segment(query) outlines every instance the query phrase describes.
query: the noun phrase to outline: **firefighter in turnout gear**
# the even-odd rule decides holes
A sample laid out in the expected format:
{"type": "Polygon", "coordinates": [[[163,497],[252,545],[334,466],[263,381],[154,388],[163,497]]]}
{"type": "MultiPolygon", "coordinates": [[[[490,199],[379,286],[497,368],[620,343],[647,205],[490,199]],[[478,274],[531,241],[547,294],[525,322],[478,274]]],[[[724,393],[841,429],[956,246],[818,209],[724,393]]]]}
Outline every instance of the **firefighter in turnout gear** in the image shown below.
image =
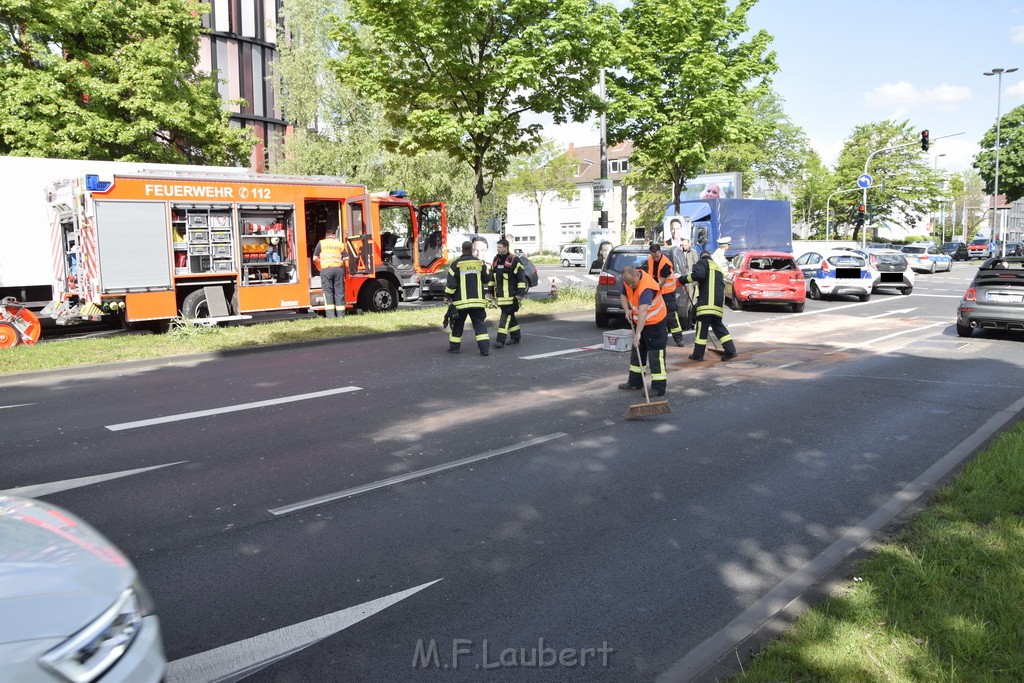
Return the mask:
{"type": "Polygon", "coordinates": [[[678,313],[678,302],[676,294],[677,280],[674,265],[671,259],[662,253],[660,245],[653,243],[649,247],[650,255],[647,264],[647,273],[658,282],[667,310],[667,317],[666,322],[668,331],[674,339],[676,346],[680,347],[684,346],[682,328],[678,313]]]}
{"type": "Polygon", "coordinates": [[[484,287],[489,278],[486,265],[472,254],[473,244],[470,240],[462,243],[462,254],[450,264],[447,273],[447,286],[445,290],[445,303],[455,307],[455,315],[451,322],[451,326],[448,353],[459,353],[464,326],[467,316],[471,319],[476,339],[481,355],[488,356],[490,343],[486,323],[484,287]]]}
{"type": "Polygon", "coordinates": [[[344,246],[343,242],[337,238],[337,230],[328,228],[325,238],[321,240],[314,249],[312,260],[320,272],[325,308],[325,314],[326,318],[341,317],[345,316],[345,287],[344,246]]]}
{"type": "Polygon", "coordinates": [[[723,321],[725,294],[725,274],[715,261],[710,253],[705,250],[685,280],[686,283],[696,282],[698,286],[696,302],[696,329],[693,353],[687,357],[695,361],[703,361],[708,341],[709,330],[714,333],[721,343],[724,351],[723,360],[730,360],[735,358],[737,354],[735,344],[723,321]]]}
{"type": "Polygon", "coordinates": [[[651,375],[650,397],[659,397],[665,395],[667,384],[666,350],[667,340],[667,308],[658,282],[646,272],[627,265],[622,272],[623,289],[621,299],[623,308],[634,329],[633,347],[631,351],[629,376],[626,382],[617,387],[622,390],[642,390],[644,366],[648,364],[651,375]]]}
{"type": "Polygon", "coordinates": [[[504,238],[497,242],[497,255],[493,261],[490,272],[494,298],[501,311],[497,335],[494,345],[496,349],[502,348],[506,343],[517,344],[521,342],[521,330],[516,314],[526,293],[527,287],[525,270],[516,255],[509,253],[509,242],[504,238]]]}

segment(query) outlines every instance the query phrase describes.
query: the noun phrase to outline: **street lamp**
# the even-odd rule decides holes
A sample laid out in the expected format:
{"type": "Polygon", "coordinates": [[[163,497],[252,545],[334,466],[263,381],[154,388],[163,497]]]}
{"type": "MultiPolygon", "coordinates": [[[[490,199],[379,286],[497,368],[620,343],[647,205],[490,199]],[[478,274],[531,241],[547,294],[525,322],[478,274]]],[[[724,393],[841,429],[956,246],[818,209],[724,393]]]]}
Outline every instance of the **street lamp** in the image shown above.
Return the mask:
{"type": "MultiPolygon", "coordinates": [[[[1003,73],[1011,73],[1015,72],[1019,69],[1015,67],[1007,69],[995,68],[988,72],[984,72],[985,77],[995,75],[998,77],[997,94],[997,122],[996,151],[994,181],[993,208],[993,231],[998,215],[999,173],[999,169],[1001,125],[1001,81],[1003,73]]],[[[1005,257],[1005,229],[1000,224],[1000,236],[1002,244],[1002,256],[1005,257]]]]}

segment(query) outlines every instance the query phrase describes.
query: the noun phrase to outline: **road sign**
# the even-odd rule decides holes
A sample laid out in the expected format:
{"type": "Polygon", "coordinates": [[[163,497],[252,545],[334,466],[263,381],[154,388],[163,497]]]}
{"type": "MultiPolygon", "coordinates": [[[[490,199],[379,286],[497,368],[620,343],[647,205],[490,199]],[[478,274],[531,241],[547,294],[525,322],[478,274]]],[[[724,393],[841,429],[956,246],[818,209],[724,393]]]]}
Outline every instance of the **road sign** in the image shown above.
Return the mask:
{"type": "Polygon", "coordinates": [[[865,189],[869,188],[872,184],[872,177],[866,173],[859,176],[857,182],[858,186],[865,189]]]}

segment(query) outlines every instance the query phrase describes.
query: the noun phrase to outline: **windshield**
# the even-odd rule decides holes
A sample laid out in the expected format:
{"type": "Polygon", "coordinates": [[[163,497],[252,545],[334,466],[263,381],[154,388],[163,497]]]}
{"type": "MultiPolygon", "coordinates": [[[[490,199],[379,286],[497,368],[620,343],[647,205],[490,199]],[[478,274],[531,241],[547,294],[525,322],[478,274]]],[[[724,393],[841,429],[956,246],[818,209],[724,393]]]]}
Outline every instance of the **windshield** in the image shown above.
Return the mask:
{"type": "Polygon", "coordinates": [[[977,239],[972,240],[971,244],[974,245],[987,245],[990,241],[986,238],[975,238],[977,239]]]}
{"type": "Polygon", "coordinates": [[[920,254],[926,252],[926,247],[920,247],[906,246],[901,250],[906,253],[920,254]]]}
{"type": "Polygon", "coordinates": [[[873,263],[880,264],[898,266],[906,266],[906,258],[901,254],[873,254],[871,258],[873,263]]]}
{"type": "Polygon", "coordinates": [[[609,256],[604,270],[618,274],[621,273],[625,266],[630,265],[640,268],[644,268],[649,257],[649,253],[644,251],[630,252],[617,252],[613,251],[609,256]]]}
{"type": "Polygon", "coordinates": [[[792,258],[784,257],[756,257],[749,260],[748,267],[752,270],[762,270],[766,271],[771,270],[779,271],[786,270],[796,270],[796,264],[792,258]]]}
{"type": "Polygon", "coordinates": [[[833,255],[826,260],[833,266],[846,267],[863,267],[865,263],[864,259],[854,254],[833,255]]]}

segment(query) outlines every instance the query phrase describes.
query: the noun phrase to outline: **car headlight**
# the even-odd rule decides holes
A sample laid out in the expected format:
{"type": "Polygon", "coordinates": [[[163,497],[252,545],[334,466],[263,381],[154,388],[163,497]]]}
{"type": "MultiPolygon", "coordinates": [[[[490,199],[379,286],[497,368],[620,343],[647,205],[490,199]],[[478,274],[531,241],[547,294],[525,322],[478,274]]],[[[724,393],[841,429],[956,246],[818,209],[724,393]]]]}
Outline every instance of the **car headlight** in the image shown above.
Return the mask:
{"type": "Polygon", "coordinates": [[[40,657],[40,662],[45,668],[71,683],[87,683],[100,677],[123,656],[140,630],[143,617],[152,613],[152,603],[144,588],[137,582],[133,586],[124,590],[112,606],[87,626],[60,645],[40,657]]]}

